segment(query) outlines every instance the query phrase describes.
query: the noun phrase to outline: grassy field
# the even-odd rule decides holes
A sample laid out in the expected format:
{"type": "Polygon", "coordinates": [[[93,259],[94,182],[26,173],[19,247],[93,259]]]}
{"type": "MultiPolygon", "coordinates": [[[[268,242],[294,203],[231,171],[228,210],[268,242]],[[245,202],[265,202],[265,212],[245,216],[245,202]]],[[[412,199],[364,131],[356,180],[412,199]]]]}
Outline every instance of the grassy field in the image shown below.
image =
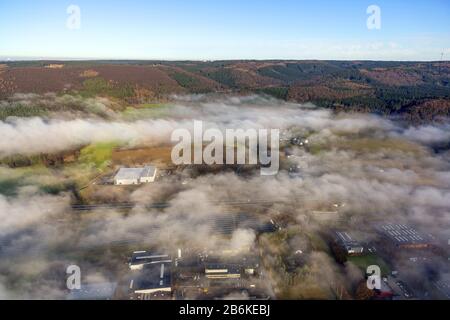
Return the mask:
{"type": "Polygon", "coordinates": [[[20,188],[26,186],[35,186],[44,192],[49,193],[57,193],[66,190],[71,184],[71,180],[59,175],[55,172],[41,164],[31,166],[12,169],[4,167],[0,167],[0,194],[8,196],[16,195],[20,188]]]}
{"type": "Polygon", "coordinates": [[[377,139],[366,138],[362,139],[358,139],[348,140],[341,143],[337,143],[339,148],[347,149],[362,153],[373,152],[380,152],[385,150],[393,152],[396,151],[407,153],[410,153],[416,156],[423,154],[423,150],[419,145],[406,141],[398,139],[387,139],[383,140],[377,139]]]}
{"type": "Polygon", "coordinates": [[[27,186],[34,186],[44,193],[57,194],[61,192],[75,192],[75,195],[81,199],[88,198],[92,190],[91,186],[93,181],[100,176],[112,173],[114,165],[129,166],[143,165],[151,163],[163,168],[166,163],[170,163],[171,146],[146,147],[130,149],[119,149],[121,143],[112,142],[97,143],[86,146],[80,150],[78,158],[74,161],[60,166],[47,166],[40,158],[36,159],[36,163],[27,166],[12,168],[0,165],[0,195],[11,196],[17,195],[22,187],[27,186]]]}
{"type": "Polygon", "coordinates": [[[122,116],[124,120],[133,121],[142,119],[155,118],[160,118],[166,116],[168,113],[168,104],[160,104],[154,103],[156,104],[144,104],[138,105],[134,107],[128,107],[122,112],[122,116]]]}
{"type": "Polygon", "coordinates": [[[171,152],[172,148],[169,144],[168,146],[144,147],[129,149],[114,149],[112,156],[112,160],[114,165],[128,166],[145,165],[151,163],[161,168],[171,164],[171,152]]]}
{"type": "Polygon", "coordinates": [[[368,266],[373,265],[377,265],[381,268],[382,275],[386,275],[390,273],[390,269],[389,267],[383,259],[376,255],[372,254],[367,254],[369,255],[355,256],[348,257],[348,261],[351,262],[357,266],[364,272],[366,272],[368,266]]]}
{"type": "Polygon", "coordinates": [[[79,163],[83,164],[94,165],[95,168],[101,170],[108,166],[111,162],[112,155],[113,149],[117,147],[119,143],[113,142],[109,142],[107,143],[102,143],[92,144],[83,148],[80,152],[79,163]]]}
{"type": "Polygon", "coordinates": [[[83,199],[89,197],[90,188],[87,188],[94,179],[108,171],[110,166],[112,163],[112,158],[113,150],[120,144],[113,142],[106,143],[102,143],[92,144],[85,147],[80,151],[80,155],[77,162],[64,166],[63,172],[64,176],[69,177],[73,185],[77,191],[77,196],[83,199]]]}

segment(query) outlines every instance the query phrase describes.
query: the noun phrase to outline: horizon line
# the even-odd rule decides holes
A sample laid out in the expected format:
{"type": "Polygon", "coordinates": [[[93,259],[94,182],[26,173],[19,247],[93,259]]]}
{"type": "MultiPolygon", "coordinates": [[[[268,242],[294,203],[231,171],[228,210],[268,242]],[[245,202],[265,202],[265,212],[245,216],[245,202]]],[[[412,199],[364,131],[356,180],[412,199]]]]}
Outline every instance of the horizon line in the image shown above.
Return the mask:
{"type": "Polygon", "coordinates": [[[24,58],[14,57],[4,57],[0,56],[0,62],[4,63],[13,62],[111,62],[109,61],[118,62],[219,62],[242,61],[246,62],[261,61],[324,61],[331,61],[354,62],[358,61],[365,62],[438,62],[450,62],[450,60],[411,60],[367,59],[301,59],[303,58],[296,59],[288,58],[290,59],[276,58],[259,59],[257,58],[252,59],[246,58],[220,59],[166,59],[152,58],[148,59],[118,58],[65,58],[57,57],[59,58],[45,57],[28,57],[24,58]]]}

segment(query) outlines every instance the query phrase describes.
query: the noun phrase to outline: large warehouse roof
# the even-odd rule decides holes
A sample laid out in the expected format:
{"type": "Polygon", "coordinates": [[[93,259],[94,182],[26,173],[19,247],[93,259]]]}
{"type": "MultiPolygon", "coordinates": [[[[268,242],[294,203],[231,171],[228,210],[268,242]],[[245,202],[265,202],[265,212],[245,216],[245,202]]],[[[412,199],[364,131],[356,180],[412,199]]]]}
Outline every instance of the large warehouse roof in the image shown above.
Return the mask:
{"type": "Polygon", "coordinates": [[[156,167],[152,166],[145,166],[147,167],[139,168],[120,168],[118,172],[115,177],[116,180],[138,180],[142,178],[146,178],[155,176],[156,167]]]}
{"type": "Polygon", "coordinates": [[[125,180],[140,179],[143,169],[144,168],[121,168],[118,172],[115,177],[115,179],[125,180]]]}
{"type": "Polygon", "coordinates": [[[427,243],[428,241],[427,237],[423,235],[413,228],[403,224],[386,224],[379,227],[380,232],[384,234],[394,242],[398,244],[420,244],[427,243]]]}
{"type": "Polygon", "coordinates": [[[171,291],[171,263],[160,262],[160,263],[151,264],[145,265],[143,269],[132,279],[130,285],[130,289],[137,293],[148,293],[160,291],[171,291]]]}

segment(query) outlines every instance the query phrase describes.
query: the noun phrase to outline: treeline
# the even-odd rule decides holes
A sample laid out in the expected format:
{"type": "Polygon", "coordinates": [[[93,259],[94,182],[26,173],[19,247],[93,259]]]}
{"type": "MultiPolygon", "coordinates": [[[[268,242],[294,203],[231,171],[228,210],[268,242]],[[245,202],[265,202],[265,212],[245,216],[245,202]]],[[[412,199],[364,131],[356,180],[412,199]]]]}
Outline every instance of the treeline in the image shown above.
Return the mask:
{"type": "Polygon", "coordinates": [[[450,88],[435,86],[426,86],[396,87],[386,87],[376,88],[374,95],[364,96],[359,96],[342,99],[324,99],[315,101],[319,106],[331,108],[340,107],[357,110],[365,109],[370,112],[386,114],[409,112],[412,107],[417,106],[430,100],[439,99],[450,99],[450,88]]]}
{"type": "Polygon", "coordinates": [[[239,85],[238,87],[235,76],[230,70],[226,69],[220,69],[220,70],[212,72],[204,72],[202,71],[199,73],[211,79],[216,81],[221,84],[233,89],[238,89],[239,85]]]}
{"type": "Polygon", "coordinates": [[[214,91],[212,89],[205,86],[196,78],[186,73],[178,72],[174,72],[169,75],[180,85],[180,86],[186,89],[190,92],[196,94],[206,93],[214,91]]]}
{"type": "Polygon", "coordinates": [[[0,120],[2,121],[9,117],[26,117],[43,116],[47,114],[47,110],[41,106],[16,103],[17,104],[0,104],[0,120]]]}
{"type": "Polygon", "coordinates": [[[312,63],[308,64],[302,63],[288,63],[290,64],[283,65],[271,66],[259,69],[258,72],[260,75],[280,80],[288,84],[292,84],[299,81],[311,80],[313,78],[337,78],[351,79],[362,78],[361,73],[356,68],[341,68],[331,64],[317,63],[312,63]]]}
{"type": "Polygon", "coordinates": [[[15,168],[26,167],[36,165],[43,165],[47,167],[55,167],[60,166],[66,163],[75,161],[80,155],[79,149],[74,151],[64,152],[52,154],[45,154],[31,155],[29,156],[20,154],[4,157],[0,159],[0,165],[7,166],[11,168],[15,168]]]}
{"type": "Polygon", "coordinates": [[[83,89],[79,91],[79,94],[84,97],[93,97],[101,95],[126,100],[127,98],[131,98],[135,96],[135,91],[133,85],[129,84],[122,85],[116,84],[111,83],[102,78],[98,77],[96,78],[88,79],[83,82],[83,89]]]}
{"type": "Polygon", "coordinates": [[[258,89],[257,88],[256,93],[261,94],[265,94],[281,100],[285,100],[288,98],[289,88],[287,87],[269,87],[267,88],[258,89]]]}

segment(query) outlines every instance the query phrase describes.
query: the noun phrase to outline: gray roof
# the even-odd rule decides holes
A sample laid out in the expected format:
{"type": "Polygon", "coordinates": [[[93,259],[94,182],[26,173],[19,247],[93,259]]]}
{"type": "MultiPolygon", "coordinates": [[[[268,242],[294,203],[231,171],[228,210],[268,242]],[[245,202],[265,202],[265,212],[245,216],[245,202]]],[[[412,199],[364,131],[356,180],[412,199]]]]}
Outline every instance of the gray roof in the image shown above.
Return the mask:
{"type": "Polygon", "coordinates": [[[130,287],[133,291],[142,290],[152,290],[162,289],[166,288],[171,287],[171,263],[157,263],[153,264],[145,265],[143,270],[138,273],[132,280],[130,287]]]}
{"type": "Polygon", "coordinates": [[[148,166],[144,167],[142,172],[141,174],[141,178],[144,177],[153,177],[155,174],[156,168],[153,166],[148,166]]]}
{"type": "Polygon", "coordinates": [[[120,168],[118,172],[115,177],[115,179],[126,180],[133,180],[133,179],[137,180],[141,178],[153,177],[155,173],[156,169],[154,166],[145,166],[147,167],[139,168],[120,168]]]}
{"type": "Polygon", "coordinates": [[[336,231],[337,241],[341,243],[345,246],[356,247],[362,247],[360,243],[352,238],[347,232],[341,231],[336,231]]]}
{"type": "Polygon", "coordinates": [[[341,241],[346,242],[352,242],[354,241],[351,237],[347,232],[338,232],[340,231],[336,232],[336,234],[339,238],[341,241]]]}
{"type": "Polygon", "coordinates": [[[427,243],[429,239],[425,236],[420,233],[415,229],[406,225],[402,224],[387,224],[379,226],[378,230],[393,241],[398,244],[418,244],[427,243]]]}

